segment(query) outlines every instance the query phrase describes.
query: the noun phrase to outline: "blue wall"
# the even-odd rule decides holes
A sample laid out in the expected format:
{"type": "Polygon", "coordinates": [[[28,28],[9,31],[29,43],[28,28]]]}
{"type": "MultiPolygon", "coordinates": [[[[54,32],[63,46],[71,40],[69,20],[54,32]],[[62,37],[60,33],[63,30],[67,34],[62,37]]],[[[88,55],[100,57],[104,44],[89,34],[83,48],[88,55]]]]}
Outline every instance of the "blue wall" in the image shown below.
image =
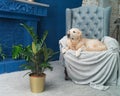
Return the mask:
{"type": "MultiPolygon", "coordinates": [[[[0,34],[1,35],[6,38],[8,37],[8,35],[10,39],[13,39],[13,37],[19,39],[19,42],[17,39],[17,43],[21,43],[21,42],[26,45],[26,44],[31,43],[31,39],[28,36],[27,40],[23,40],[26,42],[21,41],[20,37],[21,37],[24,38],[25,34],[27,34],[28,33],[24,33],[23,36],[15,31],[17,31],[21,33],[21,30],[23,33],[23,30],[19,29],[20,26],[18,25],[21,21],[20,19],[24,17],[25,17],[25,21],[23,20],[25,22],[30,25],[35,27],[35,31],[38,25],[38,34],[41,35],[46,29],[49,32],[48,37],[46,42],[48,46],[49,47],[55,50],[55,51],[59,50],[59,44],[58,46],[59,39],[63,37],[65,34],[65,9],[68,8],[72,8],[76,7],[81,6],[81,0],[36,0],[36,2],[39,2],[48,4],[51,6],[48,9],[48,15],[45,17],[41,17],[40,19],[40,23],[39,21],[37,26],[36,27],[37,22],[31,21],[28,20],[33,20],[32,17],[27,18],[28,21],[26,21],[26,16],[24,15],[19,15],[15,14],[14,17],[18,17],[20,18],[6,19],[0,19],[0,23],[1,27],[0,29],[4,31],[0,34]],[[6,37],[2,34],[5,33],[6,35],[6,28],[3,27],[7,25],[5,24],[10,24],[6,26],[9,28],[7,31],[8,34],[7,37],[6,37]],[[16,33],[17,34],[18,34],[18,37],[15,37],[16,33]],[[13,27],[15,28],[11,29],[9,29],[13,27]],[[13,25],[14,22],[14,27],[13,25]],[[3,22],[4,20],[4,24],[3,22]],[[13,34],[15,35],[11,35],[13,34]],[[29,39],[30,41],[28,41],[29,39]]],[[[0,63],[0,74],[6,72],[11,72],[20,70],[22,69],[18,66],[24,63],[26,61],[22,60],[18,61],[14,60],[7,58],[9,59],[4,60],[1,62],[0,63]]],[[[9,48],[9,49],[6,50],[4,47],[5,52],[9,51],[9,56],[11,56],[11,52],[12,44],[14,43],[10,43],[14,41],[16,45],[16,41],[14,40],[10,41],[5,39],[5,45],[11,44],[9,48]],[[6,44],[7,43],[9,44],[6,44]]],[[[4,16],[8,17],[12,15],[9,13],[4,16]]],[[[55,58],[58,59],[59,55],[55,58]]],[[[1,1],[3,2],[3,0],[0,0],[1,1]]],[[[14,9],[13,7],[10,8],[14,9]]],[[[2,42],[2,41],[0,42],[1,44],[2,42]]],[[[3,17],[3,14],[1,14],[2,15],[3,17]]],[[[6,1],[8,0],[4,0],[6,1]]]]}
{"type": "Polygon", "coordinates": [[[15,71],[22,70],[19,66],[22,64],[26,63],[25,62],[24,60],[12,60],[12,46],[14,45],[21,44],[25,46],[29,44],[31,44],[32,39],[31,38],[28,32],[19,24],[22,23],[22,22],[34,27],[34,31],[37,32],[37,23],[40,18],[38,17],[41,16],[46,16],[47,11],[46,8],[37,6],[30,4],[18,2],[16,2],[13,0],[0,0],[0,45],[2,46],[3,52],[6,56],[6,59],[2,61],[0,57],[0,74],[3,73],[7,72],[11,72],[15,71]]]}
{"type": "Polygon", "coordinates": [[[81,6],[82,2],[82,0],[36,0],[36,2],[39,2],[48,4],[51,6],[48,9],[48,13],[47,17],[43,17],[39,23],[38,25],[39,27],[38,31],[41,36],[41,33],[45,31],[46,30],[48,30],[49,33],[47,39],[47,43],[48,47],[52,48],[56,51],[59,50],[59,44],[58,46],[59,39],[63,37],[65,34],[65,9],[68,8],[73,8],[81,6]]]}

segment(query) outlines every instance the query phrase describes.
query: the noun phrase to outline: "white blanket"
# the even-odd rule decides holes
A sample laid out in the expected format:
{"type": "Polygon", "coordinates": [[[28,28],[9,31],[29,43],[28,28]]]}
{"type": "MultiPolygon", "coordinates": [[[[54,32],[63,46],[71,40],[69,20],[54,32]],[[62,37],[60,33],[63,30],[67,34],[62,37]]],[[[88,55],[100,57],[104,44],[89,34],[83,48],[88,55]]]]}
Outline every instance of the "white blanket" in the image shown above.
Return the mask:
{"type": "MultiPolygon", "coordinates": [[[[118,42],[114,39],[110,37],[106,36],[101,40],[107,45],[108,50],[100,52],[86,52],[82,51],[80,54],[80,56],[76,57],[75,53],[76,53],[75,51],[71,50],[66,51],[65,54],[62,54],[61,52],[60,59],[61,63],[65,64],[65,66],[67,69],[68,74],[69,76],[72,80],[73,81],[78,84],[89,84],[94,82],[95,84],[104,85],[120,85],[120,48],[118,42]]],[[[62,51],[66,46],[66,41],[67,37],[65,36],[59,41],[60,47],[60,51],[62,51]]]]}

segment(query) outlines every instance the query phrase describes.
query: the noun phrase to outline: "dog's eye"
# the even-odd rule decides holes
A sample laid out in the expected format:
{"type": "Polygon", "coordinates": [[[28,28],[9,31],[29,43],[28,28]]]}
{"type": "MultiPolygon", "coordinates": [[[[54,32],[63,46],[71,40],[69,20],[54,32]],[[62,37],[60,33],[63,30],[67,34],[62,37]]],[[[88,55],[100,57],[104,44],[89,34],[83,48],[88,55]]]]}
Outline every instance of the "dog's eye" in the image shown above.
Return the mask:
{"type": "Polygon", "coordinates": [[[74,30],[73,33],[76,33],[74,30]]]}
{"type": "Polygon", "coordinates": [[[74,38],[70,38],[73,40],[74,40],[74,38]]]}

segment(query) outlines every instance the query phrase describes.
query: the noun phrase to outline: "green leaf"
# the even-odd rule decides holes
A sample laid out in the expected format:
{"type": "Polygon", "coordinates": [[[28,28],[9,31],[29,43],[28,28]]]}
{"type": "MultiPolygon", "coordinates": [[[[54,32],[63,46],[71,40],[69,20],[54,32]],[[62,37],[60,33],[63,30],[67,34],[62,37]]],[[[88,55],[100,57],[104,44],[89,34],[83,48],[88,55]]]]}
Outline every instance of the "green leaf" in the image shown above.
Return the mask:
{"type": "Polygon", "coordinates": [[[41,48],[45,42],[46,38],[48,34],[48,31],[45,31],[43,34],[42,38],[39,40],[39,48],[41,48]]]}
{"type": "Polygon", "coordinates": [[[23,49],[22,46],[23,45],[14,45],[12,48],[12,57],[13,59],[17,59],[21,57],[20,54],[21,54],[23,49]]]}
{"type": "Polygon", "coordinates": [[[34,28],[27,25],[28,24],[20,23],[20,25],[24,27],[31,36],[33,40],[33,41],[37,43],[38,39],[38,37],[35,33],[33,29],[34,28]]]}
{"type": "Polygon", "coordinates": [[[31,72],[27,72],[23,77],[24,77],[29,74],[31,74],[31,72]]]}

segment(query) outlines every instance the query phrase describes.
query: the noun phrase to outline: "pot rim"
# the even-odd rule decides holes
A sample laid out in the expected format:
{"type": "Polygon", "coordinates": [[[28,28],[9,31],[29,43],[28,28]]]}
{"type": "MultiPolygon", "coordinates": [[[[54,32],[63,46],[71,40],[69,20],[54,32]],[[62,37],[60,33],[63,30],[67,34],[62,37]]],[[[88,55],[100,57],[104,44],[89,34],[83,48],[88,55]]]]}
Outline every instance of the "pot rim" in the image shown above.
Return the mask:
{"type": "Polygon", "coordinates": [[[46,77],[46,74],[44,73],[38,75],[35,73],[30,73],[29,76],[32,77],[46,77]]]}

